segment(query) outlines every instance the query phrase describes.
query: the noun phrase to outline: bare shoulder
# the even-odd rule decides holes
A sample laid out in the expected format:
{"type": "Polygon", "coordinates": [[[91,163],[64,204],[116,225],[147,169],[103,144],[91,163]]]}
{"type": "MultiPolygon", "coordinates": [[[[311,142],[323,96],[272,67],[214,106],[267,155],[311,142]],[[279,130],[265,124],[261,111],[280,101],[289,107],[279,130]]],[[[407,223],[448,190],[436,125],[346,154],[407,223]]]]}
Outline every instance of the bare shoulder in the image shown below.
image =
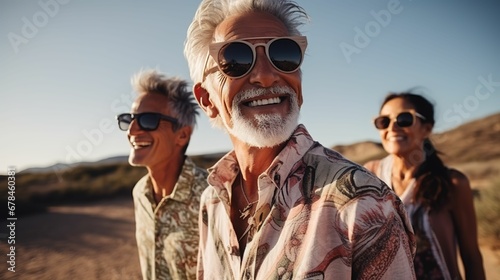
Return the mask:
{"type": "Polygon", "coordinates": [[[376,172],[376,170],[378,167],[380,163],[380,160],[373,160],[366,162],[363,166],[370,171],[374,173],[376,172]]]}
{"type": "Polygon", "coordinates": [[[461,189],[463,188],[470,189],[470,184],[469,180],[465,174],[458,170],[451,168],[449,170],[449,174],[451,181],[455,188],[459,188],[461,189]]]}
{"type": "Polygon", "coordinates": [[[456,201],[458,202],[463,201],[463,199],[469,200],[472,199],[472,191],[469,180],[465,174],[455,169],[450,168],[449,170],[449,174],[453,189],[453,193],[452,194],[456,201]]]}

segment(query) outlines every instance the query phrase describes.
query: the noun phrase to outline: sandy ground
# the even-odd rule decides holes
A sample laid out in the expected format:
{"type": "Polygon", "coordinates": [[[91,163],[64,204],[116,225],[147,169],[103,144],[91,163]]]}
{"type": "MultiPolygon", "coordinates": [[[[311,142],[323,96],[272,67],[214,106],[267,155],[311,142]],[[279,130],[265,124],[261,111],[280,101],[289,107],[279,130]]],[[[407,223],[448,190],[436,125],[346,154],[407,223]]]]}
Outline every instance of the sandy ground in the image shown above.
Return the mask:
{"type": "MultiPolygon", "coordinates": [[[[46,213],[23,217],[19,218],[16,224],[16,273],[11,273],[3,264],[0,279],[48,279],[52,280],[61,279],[104,279],[108,280],[119,279],[141,279],[134,233],[134,224],[133,203],[131,199],[125,198],[116,199],[78,205],[53,207],[46,213]]],[[[492,251],[490,246],[483,245],[481,248],[487,274],[487,279],[500,279],[500,251],[492,251]]],[[[5,264],[7,246],[3,239],[1,245],[1,263],[5,264]]]]}
{"type": "MultiPolygon", "coordinates": [[[[12,273],[5,268],[0,272],[0,279],[124,279],[141,279],[137,250],[135,240],[135,230],[133,206],[132,199],[120,198],[81,205],[53,207],[46,213],[18,218],[16,226],[16,272],[12,273]]],[[[2,263],[5,264],[5,256],[2,252],[2,263]]],[[[5,251],[3,246],[1,252],[5,251]]],[[[6,245],[2,241],[2,246],[6,245]]]]}

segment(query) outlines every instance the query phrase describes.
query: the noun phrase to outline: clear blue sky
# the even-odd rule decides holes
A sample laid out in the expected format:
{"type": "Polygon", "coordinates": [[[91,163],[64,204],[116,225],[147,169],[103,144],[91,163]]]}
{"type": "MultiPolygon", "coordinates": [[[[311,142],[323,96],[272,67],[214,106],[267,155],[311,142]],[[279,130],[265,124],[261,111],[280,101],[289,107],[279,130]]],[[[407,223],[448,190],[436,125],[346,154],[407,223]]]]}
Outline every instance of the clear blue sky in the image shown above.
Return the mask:
{"type": "MultiPolygon", "coordinates": [[[[61,162],[92,161],[129,153],[125,134],[116,127],[114,115],[128,111],[134,94],[130,85],[130,76],[142,68],[156,68],[168,74],[189,79],[189,72],[182,52],[186,31],[199,2],[190,0],[174,1],[160,0],[134,1],[41,0],[37,1],[0,1],[0,123],[2,133],[0,149],[0,174],[5,174],[8,166],[15,166],[19,171],[29,167],[42,167],[61,162]]],[[[309,44],[303,68],[303,91],[305,102],[302,108],[300,121],[304,123],[315,139],[328,146],[378,139],[378,134],[370,122],[377,113],[381,101],[388,91],[402,91],[419,85],[427,89],[427,96],[437,104],[436,132],[447,130],[465,122],[500,111],[500,4],[496,1],[367,0],[363,1],[300,0],[300,4],[308,11],[312,21],[301,30],[308,36],[309,44]]],[[[226,134],[211,127],[206,117],[202,114],[188,150],[190,155],[227,151],[232,147],[226,134]]]]}

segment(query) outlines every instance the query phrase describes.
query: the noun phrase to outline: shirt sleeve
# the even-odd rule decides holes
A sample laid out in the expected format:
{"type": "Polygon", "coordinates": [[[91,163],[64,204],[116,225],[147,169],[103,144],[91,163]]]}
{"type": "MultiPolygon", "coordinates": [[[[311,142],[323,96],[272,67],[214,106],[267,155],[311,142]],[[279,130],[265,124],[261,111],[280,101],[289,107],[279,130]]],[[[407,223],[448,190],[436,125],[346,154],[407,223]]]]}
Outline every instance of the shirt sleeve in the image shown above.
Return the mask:
{"type": "Polygon", "coordinates": [[[379,196],[373,195],[360,195],[348,202],[339,213],[342,226],[347,227],[343,230],[348,233],[347,237],[352,247],[352,263],[353,279],[397,279],[404,275],[406,279],[416,279],[413,264],[413,259],[415,252],[415,243],[412,229],[401,201],[392,193],[392,192],[388,191],[379,196]]]}

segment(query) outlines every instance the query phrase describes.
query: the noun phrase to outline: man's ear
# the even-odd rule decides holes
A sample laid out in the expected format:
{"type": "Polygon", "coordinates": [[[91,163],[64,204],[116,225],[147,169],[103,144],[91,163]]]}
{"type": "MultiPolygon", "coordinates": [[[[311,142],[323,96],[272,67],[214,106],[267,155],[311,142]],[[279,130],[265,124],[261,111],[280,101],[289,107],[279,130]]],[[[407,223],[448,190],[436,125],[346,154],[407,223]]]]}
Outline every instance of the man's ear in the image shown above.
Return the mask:
{"type": "Polygon", "coordinates": [[[297,96],[299,108],[301,108],[302,104],[303,104],[303,100],[302,89],[301,84],[298,89],[297,96]]]}
{"type": "Polygon", "coordinates": [[[218,111],[217,108],[212,101],[211,101],[209,92],[200,84],[202,83],[198,83],[193,86],[193,93],[197,101],[200,106],[205,112],[209,118],[214,118],[218,115],[218,111]]]}
{"type": "Polygon", "coordinates": [[[192,134],[192,127],[190,126],[184,126],[180,128],[179,128],[177,132],[177,136],[175,140],[177,145],[183,147],[189,143],[191,134],[192,134]]]}

